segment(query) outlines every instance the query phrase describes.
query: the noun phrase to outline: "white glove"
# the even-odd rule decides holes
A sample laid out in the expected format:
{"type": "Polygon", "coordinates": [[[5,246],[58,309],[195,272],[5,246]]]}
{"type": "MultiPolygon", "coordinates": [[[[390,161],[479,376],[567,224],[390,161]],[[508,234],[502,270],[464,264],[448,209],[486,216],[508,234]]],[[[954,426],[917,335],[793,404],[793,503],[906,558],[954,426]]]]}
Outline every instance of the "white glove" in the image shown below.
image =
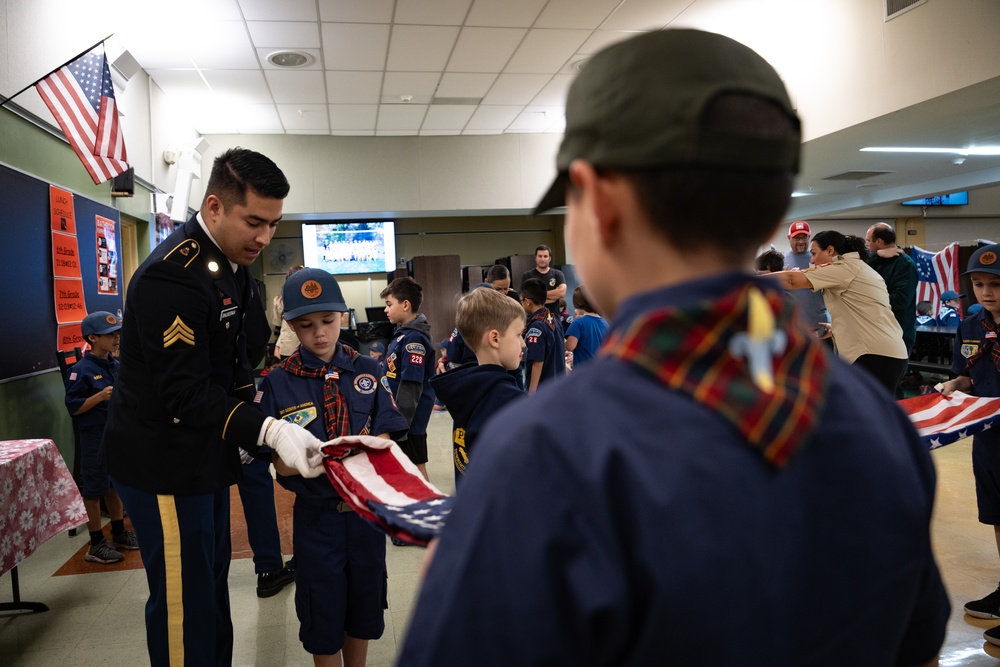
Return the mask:
{"type": "Polygon", "coordinates": [[[275,451],[286,465],[297,470],[304,478],[313,478],[324,474],[323,459],[321,448],[324,444],[304,428],[286,421],[271,418],[271,422],[267,426],[264,438],[265,443],[275,451]]]}

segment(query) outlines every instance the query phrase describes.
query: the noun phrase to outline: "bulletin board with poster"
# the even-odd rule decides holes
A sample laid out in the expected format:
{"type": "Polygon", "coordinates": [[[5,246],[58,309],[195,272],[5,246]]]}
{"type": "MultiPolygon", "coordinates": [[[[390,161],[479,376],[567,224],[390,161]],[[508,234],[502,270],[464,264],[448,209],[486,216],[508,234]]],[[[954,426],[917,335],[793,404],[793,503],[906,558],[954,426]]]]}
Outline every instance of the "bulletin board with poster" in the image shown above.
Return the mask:
{"type": "MultiPolygon", "coordinates": [[[[116,209],[72,193],[72,221],[75,226],[76,257],[71,256],[68,230],[60,229],[63,216],[52,216],[50,184],[0,163],[0,271],[7,295],[5,300],[7,320],[4,326],[4,345],[0,346],[0,382],[57,369],[56,350],[59,332],[56,315],[57,273],[63,269],[80,271],[81,280],[64,291],[68,311],[73,314],[59,318],[78,322],[78,298],[87,312],[105,310],[117,314],[123,307],[121,292],[116,279],[114,292],[101,290],[98,245],[98,217],[105,221],[101,225],[106,243],[113,239],[116,277],[119,269],[117,251],[120,247],[120,216],[116,209]],[[54,263],[59,256],[68,260],[57,268],[54,263]]],[[[111,257],[108,253],[105,272],[111,273],[111,257]]]]}

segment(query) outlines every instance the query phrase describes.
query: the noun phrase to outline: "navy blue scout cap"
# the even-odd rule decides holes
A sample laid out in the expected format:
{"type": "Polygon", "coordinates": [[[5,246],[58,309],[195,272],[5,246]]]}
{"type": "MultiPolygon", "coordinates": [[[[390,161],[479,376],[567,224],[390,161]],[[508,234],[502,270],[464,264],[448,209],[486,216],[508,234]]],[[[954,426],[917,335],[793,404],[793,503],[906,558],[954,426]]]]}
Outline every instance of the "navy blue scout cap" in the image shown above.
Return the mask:
{"type": "Polygon", "coordinates": [[[953,291],[949,290],[941,293],[941,301],[944,302],[955,299],[965,298],[965,294],[959,294],[953,291]]]}
{"type": "Polygon", "coordinates": [[[287,279],[282,290],[282,296],[284,307],[283,319],[289,321],[306,314],[317,312],[344,312],[348,310],[338,283],[333,275],[321,269],[307,268],[296,272],[287,279]]]}
{"type": "Polygon", "coordinates": [[[741,43],[719,34],[687,29],[670,29],[648,33],[612,45],[591,58],[570,87],[566,105],[566,127],[556,162],[558,176],[534,211],[535,215],[564,204],[570,162],[581,158],[600,168],[639,169],[674,167],[706,167],[752,172],[799,172],[800,137],[772,137],[753,132],[717,131],[705,126],[704,110],[718,96],[725,93],[744,93],[768,100],[780,107],[797,128],[800,124],[779,74],[758,54],[741,43]]]}
{"type": "Polygon", "coordinates": [[[81,324],[81,331],[83,336],[94,335],[102,335],[112,333],[120,330],[122,326],[119,318],[115,315],[107,311],[97,311],[85,317],[81,324]]]}
{"type": "Polygon", "coordinates": [[[970,258],[967,271],[962,275],[967,275],[974,272],[988,273],[995,275],[1000,275],[1000,244],[993,244],[977,249],[970,258]]]}

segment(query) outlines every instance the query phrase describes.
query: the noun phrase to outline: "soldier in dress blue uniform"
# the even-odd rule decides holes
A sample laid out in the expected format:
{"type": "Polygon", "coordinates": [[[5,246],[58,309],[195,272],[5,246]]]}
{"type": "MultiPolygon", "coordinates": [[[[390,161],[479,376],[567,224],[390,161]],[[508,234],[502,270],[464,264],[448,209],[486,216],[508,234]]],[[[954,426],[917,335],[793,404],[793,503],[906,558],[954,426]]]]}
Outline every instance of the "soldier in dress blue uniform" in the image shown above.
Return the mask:
{"type": "MultiPolygon", "coordinates": [[[[1000,244],[993,244],[978,249],[970,258],[966,275],[970,276],[976,299],[983,306],[982,310],[965,318],[958,326],[953,357],[952,371],[957,377],[944,383],[940,392],[947,397],[956,390],[982,397],[1000,397],[1000,341],[997,334],[1000,329],[1000,244]]],[[[978,518],[981,523],[993,526],[1000,554],[1000,478],[1000,428],[995,427],[973,435],[972,457],[978,508],[978,518]]],[[[964,609],[970,615],[978,618],[993,619],[1000,618],[1000,586],[995,591],[981,599],[966,603],[964,609]]],[[[995,645],[1000,645],[1000,626],[987,630],[984,634],[985,639],[995,645]]]]}
{"type": "Polygon", "coordinates": [[[253,455],[264,442],[304,475],[322,475],[320,441],[300,427],[266,417],[251,405],[255,392],[249,361],[260,358],[264,350],[254,349],[263,337],[248,324],[267,320],[248,267],[273,237],[289,187],[280,169],[266,156],[244,149],[231,149],[216,159],[199,213],[159,245],[134,273],[123,317],[121,370],[110,406],[104,442],[109,473],[123,500],[138,538],[150,593],[146,608],[147,641],[151,665],[230,665],[233,635],[227,581],[230,560],[229,487],[241,477],[240,447],[253,455]]]}
{"type": "Polygon", "coordinates": [[[489,420],[476,443],[478,450],[435,549],[398,662],[402,667],[450,665],[845,665],[936,664],[951,610],[931,549],[930,524],[935,486],[932,460],[906,415],[871,377],[844,364],[805,328],[775,280],[749,272],[757,248],[776,232],[789,203],[800,152],[799,122],[780,77],[758,54],[728,37],[694,30],[667,29],[620,41],[592,57],[570,87],[556,179],[537,211],[566,205],[566,244],[595,307],[609,317],[610,331],[599,355],[570,376],[556,379],[529,401],[514,401],[489,420]],[[720,627],[719,608],[753,610],[720,627]],[[820,603],[822,614],[803,613],[820,603]]]}

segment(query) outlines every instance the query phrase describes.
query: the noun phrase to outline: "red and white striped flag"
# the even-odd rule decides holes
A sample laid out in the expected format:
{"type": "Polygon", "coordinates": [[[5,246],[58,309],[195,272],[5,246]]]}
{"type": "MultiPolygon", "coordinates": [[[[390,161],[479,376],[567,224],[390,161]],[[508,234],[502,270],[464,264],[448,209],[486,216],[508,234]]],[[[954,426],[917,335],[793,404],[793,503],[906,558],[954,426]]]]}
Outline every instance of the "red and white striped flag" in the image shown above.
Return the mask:
{"type": "Polygon", "coordinates": [[[426,480],[417,468],[395,443],[390,440],[368,436],[347,436],[332,440],[321,449],[325,457],[323,463],[328,478],[341,496],[361,517],[379,526],[391,536],[424,546],[440,532],[451,509],[452,497],[444,494],[426,480]]]}
{"type": "Polygon", "coordinates": [[[54,116],[69,142],[89,173],[95,184],[99,184],[129,169],[114,91],[103,43],[90,51],[41,80],[35,85],[39,94],[54,116]]]}
{"type": "Polygon", "coordinates": [[[950,397],[945,397],[937,391],[933,393],[900,400],[898,403],[905,411],[921,437],[931,449],[949,444],[989,428],[1000,419],[1000,397],[977,397],[955,391],[950,397]]]}
{"type": "Polygon", "coordinates": [[[959,292],[959,277],[958,258],[959,244],[955,241],[938,253],[932,253],[915,246],[911,247],[911,256],[918,270],[917,301],[930,301],[933,315],[937,318],[941,305],[941,294],[949,290],[959,292]]]}

